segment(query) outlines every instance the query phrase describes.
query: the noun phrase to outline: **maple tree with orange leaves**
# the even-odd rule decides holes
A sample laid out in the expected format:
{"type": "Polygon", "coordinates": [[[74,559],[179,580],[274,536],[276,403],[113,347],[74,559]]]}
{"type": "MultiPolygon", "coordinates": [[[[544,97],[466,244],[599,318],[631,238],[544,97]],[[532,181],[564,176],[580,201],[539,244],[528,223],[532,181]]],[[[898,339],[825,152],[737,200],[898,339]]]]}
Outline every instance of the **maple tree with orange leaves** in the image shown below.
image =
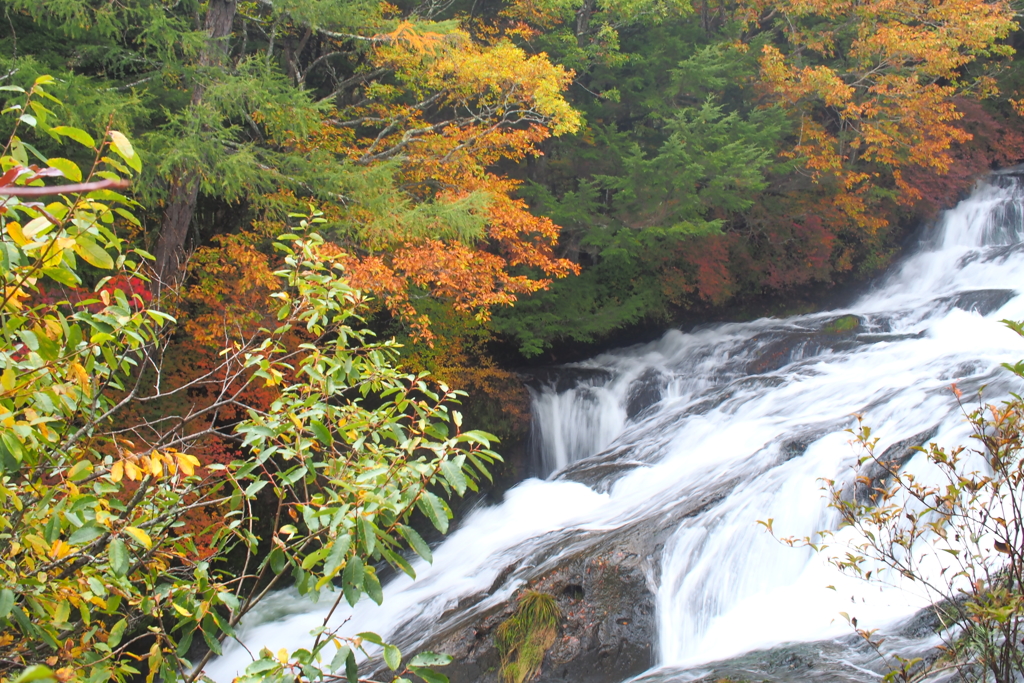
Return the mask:
{"type": "Polygon", "coordinates": [[[782,32],[784,45],[766,44],[760,56],[764,86],[770,90],[772,98],[800,119],[796,143],[787,154],[802,160],[814,181],[833,185],[833,206],[870,233],[886,226],[887,220],[872,207],[872,194],[889,179],[899,202],[911,204],[923,196],[906,178],[905,174],[916,167],[947,174],[952,162],[951,148],[972,138],[958,123],[964,114],[957,107],[956,98],[965,95],[983,99],[997,92],[993,76],[970,69],[979,59],[1010,56],[1012,49],[1001,42],[1017,26],[1010,2],[981,0],[873,0],[866,2],[847,0],[753,0],[744,4],[748,26],[782,32]]]}
{"type": "MultiPolygon", "coordinates": [[[[420,291],[448,302],[457,310],[486,321],[494,307],[512,305],[518,297],[546,287],[551,280],[577,271],[577,265],[554,254],[559,229],[550,219],[533,215],[525,202],[515,196],[519,183],[492,170],[500,162],[518,162],[538,151],[546,138],[575,131],[581,120],[562,95],[573,74],[550,63],[544,55],[530,55],[505,40],[486,46],[457,31],[442,35],[402,22],[391,32],[377,35],[366,68],[382,78],[361,83],[366,97],[354,106],[336,108],[308,137],[285,137],[280,143],[357,171],[353,184],[313,199],[328,219],[340,249],[338,256],[355,285],[378,297],[392,313],[408,323],[420,339],[431,340],[430,321],[415,307],[413,295],[420,291]],[[378,174],[379,182],[365,183],[359,169],[378,174]]],[[[274,199],[296,210],[309,199],[280,193],[274,199]]],[[[280,222],[270,221],[274,229],[284,228],[280,222]]]]}

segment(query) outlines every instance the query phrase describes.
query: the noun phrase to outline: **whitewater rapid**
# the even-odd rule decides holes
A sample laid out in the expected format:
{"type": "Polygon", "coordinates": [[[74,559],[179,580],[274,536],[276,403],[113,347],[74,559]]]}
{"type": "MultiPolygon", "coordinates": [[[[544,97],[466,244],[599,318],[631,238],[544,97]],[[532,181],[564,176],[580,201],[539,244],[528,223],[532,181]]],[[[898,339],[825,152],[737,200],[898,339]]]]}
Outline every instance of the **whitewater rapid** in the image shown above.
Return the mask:
{"type": "MultiPolygon", "coordinates": [[[[820,554],[779,544],[757,522],[771,519],[778,534],[801,537],[837,525],[821,491],[821,478],[847,479],[856,454],[848,432],[860,414],[880,440],[879,450],[919,434],[949,446],[968,442],[968,430],[949,386],[955,382],[967,395],[984,385],[988,401],[1019,390],[999,364],[1024,358],[1024,341],[998,321],[1024,318],[1024,193],[1015,175],[994,175],[929,230],[920,247],[850,308],[796,317],[713,326],[690,333],[671,331],[659,341],[606,354],[562,369],[563,381],[533,387],[534,433],[547,478],[527,480],[509,491],[501,505],[476,509],[434,552],[434,565],[416,562],[417,580],[401,575],[386,585],[382,607],[366,600],[331,617],[354,633],[369,630],[407,643],[423,642],[463,597],[492,591],[472,609],[480,611],[509,599],[524,582],[525,569],[503,575],[509,565],[527,569],[539,552],[554,558],[575,538],[608,532],[630,524],[659,525],[678,501],[722,482],[721,498],[694,515],[674,522],[656,574],[659,667],[690,666],[789,641],[805,641],[850,634],[839,612],[855,613],[863,626],[884,626],[929,603],[912,585],[886,588],[841,576],[820,554]],[[598,472],[597,463],[617,466],[598,472]]],[[[333,599],[314,604],[286,591],[273,596],[245,621],[240,633],[250,650],[308,647],[310,630],[321,626],[333,599]]],[[[250,656],[238,644],[228,644],[224,655],[206,668],[213,680],[226,683],[246,666],[250,656]]],[[[916,457],[906,467],[927,477],[927,463],[916,457]]]]}

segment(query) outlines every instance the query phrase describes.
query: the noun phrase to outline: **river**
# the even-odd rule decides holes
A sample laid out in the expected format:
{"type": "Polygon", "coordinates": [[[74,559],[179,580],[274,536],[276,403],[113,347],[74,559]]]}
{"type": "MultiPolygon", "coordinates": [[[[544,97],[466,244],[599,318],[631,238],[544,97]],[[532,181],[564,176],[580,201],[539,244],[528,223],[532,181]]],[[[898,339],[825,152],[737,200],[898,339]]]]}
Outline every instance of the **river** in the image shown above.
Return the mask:
{"type": "MultiPolygon", "coordinates": [[[[929,602],[913,585],[881,586],[840,576],[823,555],[777,543],[757,522],[771,518],[780,535],[805,536],[837,524],[821,490],[821,478],[848,479],[856,455],[848,432],[858,414],[873,428],[882,448],[915,436],[950,445],[966,443],[969,432],[949,386],[954,382],[968,396],[983,386],[989,401],[1019,390],[999,364],[1024,358],[1024,341],[998,321],[1024,317],[1024,191],[1015,174],[994,175],[924,234],[920,245],[850,308],[788,318],[711,326],[688,333],[671,331],[658,341],[605,354],[561,369],[562,379],[533,389],[534,432],[548,478],[527,480],[509,491],[500,505],[475,509],[434,552],[434,564],[416,563],[417,580],[400,575],[385,587],[382,607],[367,600],[332,617],[336,624],[349,617],[352,633],[371,630],[398,641],[410,653],[450,619],[461,599],[476,596],[461,620],[506,601],[541,569],[623,527],[648,528],[667,539],[651,558],[650,579],[656,607],[655,667],[664,671],[693,666],[781,643],[818,640],[851,633],[840,612],[855,610],[862,626],[894,624],[929,602]],[[682,516],[677,510],[698,495],[712,502],[682,516]]],[[[245,623],[241,634],[250,649],[309,646],[309,631],[321,625],[331,600],[315,605],[286,591],[270,597],[245,623]]],[[[227,682],[249,661],[245,650],[233,643],[206,669],[214,680],[227,682]]],[[[928,467],[918,457],[906,466],[924,474],[928,467]]]]}

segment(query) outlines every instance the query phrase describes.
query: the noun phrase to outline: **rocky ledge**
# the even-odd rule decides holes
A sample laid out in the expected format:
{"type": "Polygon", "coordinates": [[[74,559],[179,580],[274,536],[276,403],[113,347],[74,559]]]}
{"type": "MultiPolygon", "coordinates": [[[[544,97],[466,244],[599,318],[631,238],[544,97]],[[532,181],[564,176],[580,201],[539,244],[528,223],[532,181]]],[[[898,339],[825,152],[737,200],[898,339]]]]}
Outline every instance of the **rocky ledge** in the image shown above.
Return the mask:
{"type": "MultiPolygon", "coordinates": [[[[545,656],[538,683],[573,681],[592,683],[619,683],[653,667],[656,631],[654,593],[652,589],[650,550],[635,534],[627,534],[615,548],[606,546],[604,552],[594,555],[592,551],[561,559],[555,567],[536,576],[523,587],[553,595],[562,614],[558,637],[545,656]]],[[[471,621],[442,632],[431,638],[424,648],[451,654],[455,660],[443,670],[453,683],[501,683],[500,658],[494,639],[496,628],[515,612],[516,600],[512,599],[479,614],[471,621]]]]}

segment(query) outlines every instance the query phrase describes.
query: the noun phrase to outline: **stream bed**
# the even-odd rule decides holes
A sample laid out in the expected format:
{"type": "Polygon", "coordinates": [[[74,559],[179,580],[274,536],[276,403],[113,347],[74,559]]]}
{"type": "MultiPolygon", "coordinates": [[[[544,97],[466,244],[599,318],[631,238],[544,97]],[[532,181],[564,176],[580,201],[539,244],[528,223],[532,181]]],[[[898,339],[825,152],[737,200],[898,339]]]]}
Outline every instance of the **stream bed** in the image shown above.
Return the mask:
{"type": "MultiPolygon", "coordinates": [[[[1024,341],[998,321],[1024,318],[1024,190],[1015,174],[998,174],[979,184],[972,196],[945,215],[912,253],[849,308],[789,318],[710,326],[690,333],[671,331],[657,342],[613,352],[560,369],[560,380],[533,387],[534,436],[547,478],[527,480],[509,491],[501,505],[476,508],[434,552],[434,564],[414,563],[418,579],[398,576],[385,586],[382,607],[367,599],[330,617],[357,632],[373,630],[411,654],[422,648],[451,652],[457,660],[448,673],[454,681],[499,681],[491,633],[526,586],[556,593],[564,619],[540,680],[604,683],[692,680],[744,671],[760,680],[879,680],[869,653],[861,652],[840,612],[856,615],[862,628],[884,628],[918,647],[929,647],[929,629],[915,626],[914,615],[930,601],[912,585],[883,586],[839,575],[824,555],[782,545],[757,523],[771,518],[778,535],[803,537],[838,524],[822,493],[820,479],[849,479],[856,456],[849,431],[860,414],[880,440],[879,449],[904,449],[910,470],[925,473],[925,463],[907,449],[930,440],[949,446],[967,443],[969,430],[949,385],[955,383],[967,397],[983,386],[989,402],[1019,390],[999,364],[1024,359],[1024,341]],[[746,653],[769,649],[780,663],[818,657],[836,664],[823,670],[790,668],[792,679],[745,661],[746,653]]],[[[271,597],[243,624],[241,635],[251,650],[307,647],[333,601],[310,602],[286,591],[271,597]]],[[[215,681],[228,681],[250,661],[244,648],[230,643],[206,671],[215,681]]]]}

